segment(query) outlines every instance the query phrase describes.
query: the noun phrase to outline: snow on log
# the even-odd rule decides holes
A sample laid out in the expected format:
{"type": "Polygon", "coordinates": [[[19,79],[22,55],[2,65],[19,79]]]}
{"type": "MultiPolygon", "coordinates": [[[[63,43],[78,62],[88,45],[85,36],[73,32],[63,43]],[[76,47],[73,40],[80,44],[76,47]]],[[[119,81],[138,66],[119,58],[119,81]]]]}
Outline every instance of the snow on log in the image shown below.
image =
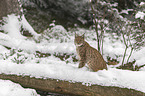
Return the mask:
{"type": "Polygon", "coordinates": [[[88,86],[84,85],[81,84],[83,83],[76,83],[65,81],[53,79],[49,78],[51,79],[45,79],[31,78],[28,76],[22,76],[12,75],[0,74],[0,79],[9,80],[13,81],[13,82],[21,84],[24,87],[32,88],[37,90],[49,92],[53,92],[57,93],[73,95],[88,96],[145,96],[145,93],[140,92],[135,90],[125,88],[113,87],[109,87],[97,85],[88,86]]]}

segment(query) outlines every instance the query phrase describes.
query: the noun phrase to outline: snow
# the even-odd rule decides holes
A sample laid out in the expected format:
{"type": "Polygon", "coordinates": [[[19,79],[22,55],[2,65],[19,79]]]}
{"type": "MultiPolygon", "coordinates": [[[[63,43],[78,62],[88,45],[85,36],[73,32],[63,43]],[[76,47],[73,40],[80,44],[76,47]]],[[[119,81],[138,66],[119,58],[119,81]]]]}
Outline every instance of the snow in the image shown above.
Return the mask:
{"type": "Polygon", "coordinates": [[[1,27],[2,31],[3,29],[5,33],[6,32],[8,36],[10,36],[14,38],[20,39],[24,39],[25,37],[21,35],[19,31],[21,27],[21,25],[18,19],[18,17],[13,14],[12,15],[8,15],[8,18],[5,17],[4,20],[5,20],[5,24],[1,27]]]}
{"type": "Polygon", "coordinates": [[[120,13],[120,14],[125,13],[126,14],[130,14],[127,12],[132,11],[134,10],[132,9],[128,9],[126,10],[122,10],[120,13]]]}
{"type": "Polygon", "coordinates": [[[140,5],[141,6],[145,5],[145,2],[141,2],[140,5]]]}
{"type": "Polygon", "coordinates": [[[55,79],[64,80],[72,82],[82,82],[82,84],[87,84],[92,85],[96,84],[106,86],[115,86],[123,88],[135,89],[139,91],[145,92],[145,78],[143,77],[145,73],[145,71],[134,71],[122,70],[114,68],[108,68],[108,70],[101,70],[97,72],[93,72],[89,71],[86,67],[79,69],[76,67],[79,65],[75,64],[67,64],[63,61],[57,60],[53,57],[50,57],[44,60],[46,61],[44,63],[42,60],[40,64],[33,63],[21,64],[20,65],[10,62],[1,60],[0,69],[0,73],[11,74],[15,74],[20,75],[33,77],[40,78],[45,78],[43,79],[51,78],[55,79]],[[40,71],[37,71],[38,70],[40,71]]]}
{"type": "MultiPolygon", "coordinates": [[[[76,55],[75,46],[73,42],[74,42],[74,34],[72,33],[67,32],[61,25],[55,25],[50,29],[45,30],[46,34],[41,37],[45,37],[45,40],[44,38],[40,39],[40,43],[36,43],[35,40],[26,38],[20,34],[20,30],[21,26],[25,28],[26,31],[27,29],[30,33],[39,38],[41,36],[35,32],[31,26],[26,20],[23,16],[23,21],[19,21],[17,16],[11,15],[9,15],[8,18],[4,18],[6,23],[2,26],[0,26],[4,31],[4,33],[0,33],[0,74],[4,73],[5,74],[11,74],[27,76],[46,79],[49,78],[69,81],[72,82],[80,82],[86,86],[90,86],[96,84],[104,86],[114,86],[124,88],[129,88],[144,92],[145,94],[145,76],[144,78],[145,71],[145,67],[143,68],[139,71],[133,71],[117,69],[115,67],[109,66],[108,65],[108,70],[101,70],[97,72],[93,72],[88,69],[87,67],[79,68],[78,67],[78,62],[76,63],[72,62],[72,57],[70,56],[69,61],[67,64],[66,61],[62,61],[56,57],[55,57],[51,54],[61,54],[66,53],[70,55],[75,55],[76,55]],[[48,57],[38,58],[36,55],[35,51],[37,51],[44,53],[48,53],[52,55],[48,57]],[[17,61],[22,61],[20,60],[25,59],[26,56],[28,58],[21,63],[23,64],[16,64],[17,61]],[[10,50],[9,50],[2,46],[4,46],[11,47],[12,49],[10,50]],[[13,49],[14,49],[14,55],[12,51],[12,50],[13,49]],[[24,50],[20,53],[19,50],[24,50]],[[46,40],[46,38],[48,38],[51,40],[46,40]],[[53,38],[50,37],[52,36],[53,38]]],[[[120,62],[120,66],[125,47],[125,45],[123,44],[121,39],[116,39],[117,35],[114,34],[113,38],[109,34],[105,34],[104,43],[104,53],[103,55],[106,61],[106,56],[109,56],[115,58],[119,55],[118,59],[120,62]]],[[[2,96],[6,96],[11,93],[15,96],[23,96],[21,93],[22,93],[26,94],[24,96],[35,96],[30,93],[32,93],[36,94],[34,90],[28,90],[28,94],[27,92],[22,92],[22,89],[23,90],[27,91],[21,87],[22,86],[16,84],[16,85],[9,81],[6,81],[0,80],[0,84],[6,84],[5,87],[0,87],[5,89],[5,91],[0,92],[0,96],[2,93],[2,96]],[[14,90],[21,91],[19,95],[15,95],[15,92],[11,91],[12,89],[14,90]],[[13,87],[8,85],[20,86],[18,87],[13,87]]],[[[136,65],[140,65],[144,64],[145,51],[145,47],[143,47],[143,48],[137,51],[133,51],[133,54],[130,59],[131,61],[136,60],[136,65]]],[[[96,47],[96,41],[92,40],[97,37],[95,37],[95,33],[93,30],[79,29],[80,33],[84,33],[85,31],[86,40],[91,46],[96,47]]],[[[127,57],[128,57],[130,52],[130,48],[127,52],[126,58],[127,57]]]]}
{"type": "Polygon", "coordinates": [[[22,88],[19,84],[14,83],[8,80],[0,80],[0,96],[41,96],[39,95],[38,95],[34,89],[26,89],[22,88]]]}
{"type": "Polygon", "coordinates": [[[135,18],[139,18],[144,20],[145,13],[140,11],[139,10],[135,16],[135,18]]]}
{"type": "Polygon", "coordinates": [[[132,59],[136,59],[136,63],[139,65],[145,64],[145,59],[143,58],[145,55],[145,47],[143,47],[142,50],[137,51],[139,52],[134,52],[132,58],[132,59]]]}
{"type": "Polygon", "coordinates": [[[40,35],[36,33],[32,27],[27,21],[24,15],[22,17],[21,24],[24,29],[29,31],[32,35],[36,36],[40,36],[40,35]]]}

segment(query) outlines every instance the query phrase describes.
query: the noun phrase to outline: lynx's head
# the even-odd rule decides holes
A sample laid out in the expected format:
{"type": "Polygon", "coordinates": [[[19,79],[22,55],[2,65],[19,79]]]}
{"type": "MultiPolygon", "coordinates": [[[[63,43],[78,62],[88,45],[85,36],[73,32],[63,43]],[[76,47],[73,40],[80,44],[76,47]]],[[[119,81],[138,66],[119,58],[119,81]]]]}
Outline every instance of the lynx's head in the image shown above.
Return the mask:
{"type": "Polygon", "coordinates": [[[80,36],[75,33],[75,38],[74,42],[76,46],[82,46],[83,45],[85,41],[84,38],[84,34],[81,36],[80,36]]]}

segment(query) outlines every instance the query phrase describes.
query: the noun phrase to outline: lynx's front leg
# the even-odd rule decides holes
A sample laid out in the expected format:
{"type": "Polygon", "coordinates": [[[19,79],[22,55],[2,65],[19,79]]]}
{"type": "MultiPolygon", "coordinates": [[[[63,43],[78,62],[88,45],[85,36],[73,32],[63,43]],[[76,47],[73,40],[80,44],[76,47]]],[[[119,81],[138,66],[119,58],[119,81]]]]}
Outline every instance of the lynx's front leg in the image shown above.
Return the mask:
{"type": "Polygon", "coordinates": [[[80,58],[79,67],[77,68],[82,68],[84,65],[85,67],[86,59],[84,55],[86,54],[80,54],[80,58]]]}
{"type": "Polygon", "coordinates": [[[82,68],[85,64],[84,60],[80,60],[79,67],[77,68],[82,68]]]}

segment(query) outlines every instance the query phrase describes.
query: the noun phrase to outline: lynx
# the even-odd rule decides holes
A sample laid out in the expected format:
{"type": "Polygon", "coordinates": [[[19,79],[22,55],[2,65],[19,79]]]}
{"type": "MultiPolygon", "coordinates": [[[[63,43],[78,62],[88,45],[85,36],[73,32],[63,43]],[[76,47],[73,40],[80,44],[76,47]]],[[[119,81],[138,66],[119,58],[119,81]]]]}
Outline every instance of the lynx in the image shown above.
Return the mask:
{"type": "Polygon", "coordinates": [[[107,67],[106,63],[103,58],[101,54],[94,48],[89,45],[84,39],[84,35],[80,36],[79,37],[76,33],[75,35],[75,39],[74,41],[76,48],[77,54],[79,58],[79,62],[80,60],[78,68],[82,68],[87,62],[87,64],[90,70],[91,69],[93,71],[104,70],[102,69],[107,69],[107,67]]]}

